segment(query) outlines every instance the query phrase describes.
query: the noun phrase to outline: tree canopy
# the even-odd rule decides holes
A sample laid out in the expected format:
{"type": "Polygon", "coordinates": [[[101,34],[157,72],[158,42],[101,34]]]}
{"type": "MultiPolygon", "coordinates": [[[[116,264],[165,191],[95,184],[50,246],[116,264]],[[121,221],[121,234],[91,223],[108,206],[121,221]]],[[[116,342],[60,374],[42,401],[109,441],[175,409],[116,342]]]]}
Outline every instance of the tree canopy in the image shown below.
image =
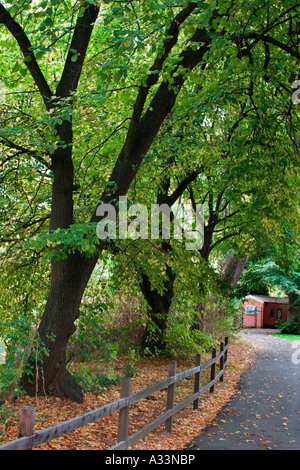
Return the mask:
{"type": "Polygon", "coordinates": [[[175,291],[198,303],[211,288],[206,282],[219,283],[219,264],[230,249],[239,257],[254,256],[265,259],[273,249],[281,260],[292,260],[298,249],[299,197],[299,107],[297,103],[297,68],[300,55],[299,3],[284,0],[279,6],[264,0],[257,2],[214,0],[192,2],[167,0],[159,1],[25,0],[0,3],[0,75],[3,98],[0,102],[0,205],[2,289],[0,293],[1,317],[10,321],[22,313],[34,312],[43,349],[38,361],[30,360],[21,381],[23,389],[31,394],[39,390],[81,402],[83,394],[67,369],[66,350],[78,319],[82,297],[96,267],[110,257],[123,274],[118,279],[120,287],[131,279],[151,303],[149,293],[169,294],[168,313],[175,291]],[[130,203],[139,203],[149,207],[155,203],[203,205],[204,215],[203,247],[193,253],[185,250],[183,240],[146,239],[98,240],[96,228],[101,218],[97,213],[98,204],[108,203],[119,209],[119,198],[125,195],[130,203]]]}

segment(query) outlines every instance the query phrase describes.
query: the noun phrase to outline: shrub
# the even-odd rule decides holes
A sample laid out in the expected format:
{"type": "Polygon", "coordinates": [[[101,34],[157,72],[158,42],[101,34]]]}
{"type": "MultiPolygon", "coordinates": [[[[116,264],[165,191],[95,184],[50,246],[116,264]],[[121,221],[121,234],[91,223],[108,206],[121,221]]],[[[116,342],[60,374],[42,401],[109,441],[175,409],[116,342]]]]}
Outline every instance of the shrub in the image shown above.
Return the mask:
{"type": "Polygon", "coordinates": [[[290,322],[289,322],[285,320],[280,320],[276,323],[276,327],[280,330],[280,333],[285,334],[289,334],[300,335],[300,317],[296,318],[290,322]]]}
{"type": "MultiPolygon", "coordinates": [[[[7,321],[1,325],[1,339],[5,345],[5,361],[0,366],[0,399],[2,400],[11,395],[17,396],[23,392],[19,384],[20,379],[24,372],[28,375],[33,375],[33,368],[31,362],[37,363],[40,359],[42,354],[47,354],[47,350],[39,338],[35,325],[30,316],[20,314],[19,318],[7,321]]],[[[31,380],[35,380],[34,376],[31,380]]]]}
{"type": "Polygon", "coordinates": [[[107,373],[103,373],[100,366],[93,370],[87,367],[84,367],[80,364],[75,372],[71,372],[76,382],[80,383],[84,392],[100,393],[109,388],[111,385],[119,383],[120,379],[119,377],[111,367],[107,373]]]}
{"type": "Polygon", "coordinates": [[[193,354],[210,351],[212,346],[216,346],[216,342],[215,342],[210,334],[203,331],[198,330],[194,329],[190,329],[183,323],[178,323],[173,325],[168,331],[166,337],[166,344],[167,342],[166,350],[168,354],[172,356],[176,355],[184,357],[188,357],[193,354]]]}

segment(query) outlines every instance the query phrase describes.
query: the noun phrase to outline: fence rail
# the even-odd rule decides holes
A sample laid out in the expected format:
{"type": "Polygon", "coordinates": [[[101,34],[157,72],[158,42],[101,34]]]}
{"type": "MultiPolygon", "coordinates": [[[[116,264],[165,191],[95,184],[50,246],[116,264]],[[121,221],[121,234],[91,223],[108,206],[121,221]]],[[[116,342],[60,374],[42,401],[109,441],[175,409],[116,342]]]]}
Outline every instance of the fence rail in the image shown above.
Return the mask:
{"type": "Polygon", "coordinates": [[[225,343],[221,342],[218,355],[216,348],[212,348],[212,358],[205,363],[201,363],[201,354],[196,354],[196,366],[182,372],[176,373],[176,361],[171,361],[169,368],[169,377],[162,381],[138,392],[131,394],[130,389],[131,381],[130,377],[123,377],[121,384],[121,395],[120,399],[71,419],[39,431],[34,432],[35,408],[27,406],[21,409],[20,418],[19,439],[0,445],[0,450],[28,450],[66,434],[115,412],[119,410],[118,442],[108,450],[125,450],[154,430],[158,426],[164,423],[166,431],[171,432],[173,424],[173,416],[193,402],[193,409],[198,409],[199,398],[208,390],[213,393],[214,387],[218,380],[223,381],[224,374],[227,364],[228,340],[226,336],[225,343]],[[131,405],[156,393],[167,389],[167,398],[166,411],[141,429],[128,436],[129,420],[129,410],[131,405]],[[175,384],[181,380],[194,375],[194,393],[190,396],[177,404],[174,404],[175,398],[175,384]],[[200,389],[200,380],[201,372],[211,367],[210,381],[200,389]],[[219,360],[219,372],[216,374],[216,365],[219,360]]]}

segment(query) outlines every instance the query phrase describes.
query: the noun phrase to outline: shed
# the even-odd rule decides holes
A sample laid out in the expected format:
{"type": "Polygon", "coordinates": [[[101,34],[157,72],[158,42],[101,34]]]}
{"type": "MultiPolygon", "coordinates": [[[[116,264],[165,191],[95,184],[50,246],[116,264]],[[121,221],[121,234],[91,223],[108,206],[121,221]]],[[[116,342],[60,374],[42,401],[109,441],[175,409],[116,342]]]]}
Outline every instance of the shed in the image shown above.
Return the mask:
{"type": "Polygon", "coordinates": [[[276,322],[281,319],[287,320],[289,299],[287,298],[264,296],[266,295],[247,295],[244,302],[243,323],[243,327],[266,328],[276,328],[276,322]]]}

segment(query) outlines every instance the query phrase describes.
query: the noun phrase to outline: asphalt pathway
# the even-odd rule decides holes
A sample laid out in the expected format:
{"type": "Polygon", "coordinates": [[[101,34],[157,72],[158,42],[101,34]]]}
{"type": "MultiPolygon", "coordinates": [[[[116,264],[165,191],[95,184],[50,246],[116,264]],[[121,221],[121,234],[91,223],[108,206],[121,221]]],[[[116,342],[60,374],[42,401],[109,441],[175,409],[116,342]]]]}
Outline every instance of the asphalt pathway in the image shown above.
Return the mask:
{"type": "Polygon", "coordinates": [[[245,330],[240,334],[256,347],[255,365],[243,374],[240,381],[238,393],[228,402],[211,425],[198,437],[191,442],[187,448],[193,450],[300,450],[300,343],[284,340],[273,336],[274,330],[245,330]]]}

